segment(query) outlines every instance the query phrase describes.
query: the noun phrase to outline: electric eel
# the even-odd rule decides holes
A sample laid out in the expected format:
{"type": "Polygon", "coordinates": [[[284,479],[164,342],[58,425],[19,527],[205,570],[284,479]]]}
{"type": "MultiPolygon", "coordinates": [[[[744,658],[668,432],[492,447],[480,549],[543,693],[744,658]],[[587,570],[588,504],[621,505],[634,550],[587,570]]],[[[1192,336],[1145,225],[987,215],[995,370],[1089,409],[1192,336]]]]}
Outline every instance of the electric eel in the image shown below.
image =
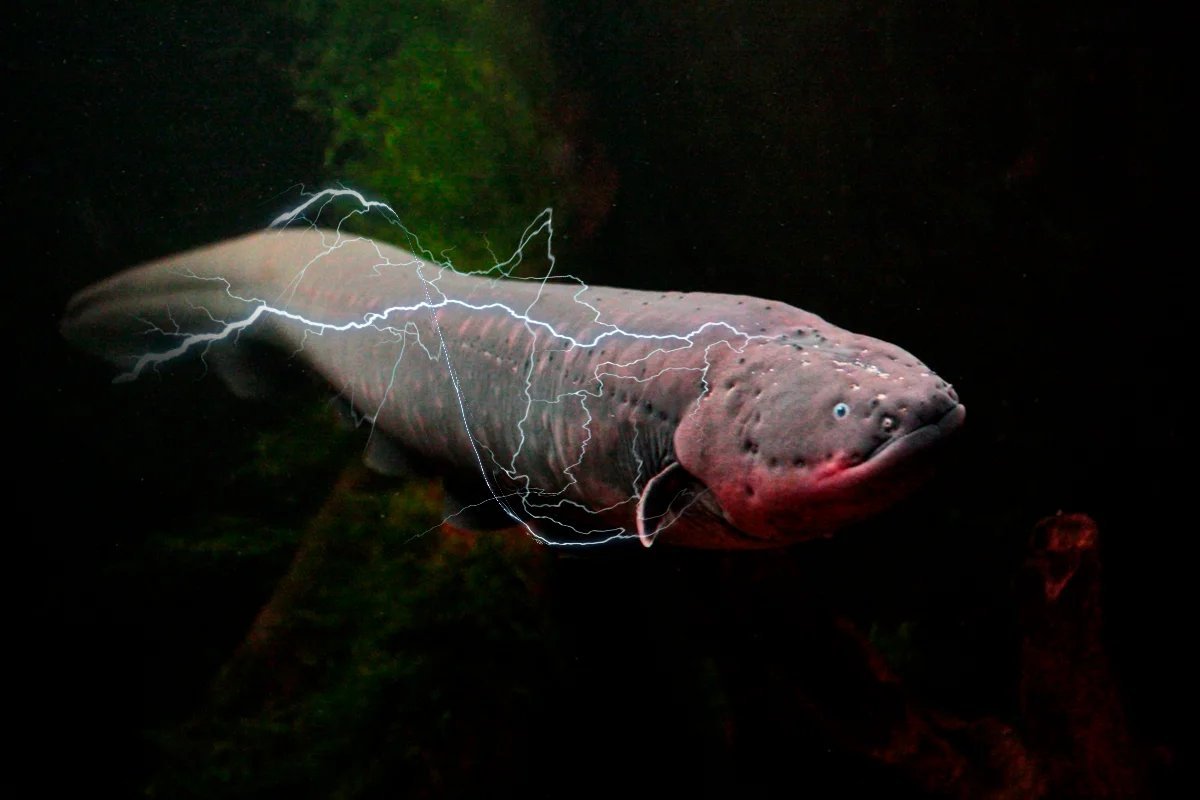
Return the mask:
{"type": "Polygon", "coordinates": [[[575,545],[631,538],[682,546],[729,549],[772,547],[830,533],[896,502],[927,473],[940,444],[963,423],[965,411],[954,389],[911,354],[893,344],[842,329],[788,304],[744,296],[588,287],[572,279],[518,279],[492,274],[464,274],[381,242],[320,229],[264,231],[154,261],[85,288],[70,301],[61,326],[67,340],[118,365],[127,380],[186,357],[201,357],[238,395],[267,395],[274,365],[298,364],[324,381],[353,414],[371,425],[365,458],[378,471],[399,473],[416,464],[443,476],[449,513],[468,528],[493,529],[520,525],[542,542],[575,545]]]}

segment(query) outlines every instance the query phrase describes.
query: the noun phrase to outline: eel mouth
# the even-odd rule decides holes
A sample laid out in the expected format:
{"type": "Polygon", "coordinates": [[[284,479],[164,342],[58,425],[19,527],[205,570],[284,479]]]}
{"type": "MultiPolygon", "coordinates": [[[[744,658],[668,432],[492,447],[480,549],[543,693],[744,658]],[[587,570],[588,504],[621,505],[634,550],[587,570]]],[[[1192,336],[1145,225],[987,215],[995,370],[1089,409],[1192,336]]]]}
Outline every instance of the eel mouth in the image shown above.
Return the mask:
{"type": "Polygon", "coordinates": [[[899,464],[907,464],[904,468],[908,472],[908,465],[916,467],[927,460],[926,455],[964,423],[965,405],[957,404],[937,420],[915,429],[903,435],[884,442],[859,464],[844,469],[821,480],[815,488],[820,492],[840,492],[870,483],[880,476],[886,476],[899,464]]]}
{"type": "Polygon", "coordinates": [[[957,404],[938,419],[881,444],[866,460],[796,486],[786,487],[773,504],[746,503],[739,491],[726,506],[716,499],[717,510],[729,525],[737,531],[737,547],[767,547],[828,535],[847,524],[863,519],[899,500],[932,474],[940,446],[965,420],[965,406],[957,404]]]}

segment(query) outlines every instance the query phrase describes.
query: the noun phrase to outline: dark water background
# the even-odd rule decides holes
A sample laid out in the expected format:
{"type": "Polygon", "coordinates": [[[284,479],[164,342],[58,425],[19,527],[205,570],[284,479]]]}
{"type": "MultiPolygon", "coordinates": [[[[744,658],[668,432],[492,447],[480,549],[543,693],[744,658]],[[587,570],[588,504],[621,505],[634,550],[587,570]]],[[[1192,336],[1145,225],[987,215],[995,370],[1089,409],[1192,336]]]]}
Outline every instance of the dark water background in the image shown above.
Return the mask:
{"type": "MultiPolygon", "coordinates": [[[[1124,4],[848,4],[629,3],[592,1],[546,10],[541,23],[572,151],[591,176],[530,206],[573,207],[557,247],[564,268],[597,283],[632,287],[737,292],[783,300],[849,328],[902,344],[956,384],[970,415],[949,469],[909,504],[840,538],[787,551],[788,579],[809,582],[816,604],[883,631],[917,631],[897,652],[919,699],[966,717],[1013,717],[1018,639],[1012,587],[1034,522],[1061,509],[1092,514],[1103,532],[1105,638],[1135,738],[1150,751],[1178,755],[1186,669],[1183,597],[1195,571],[1185,558],[1192,407],[1182,384],[1194,349],[1184,324],[1192,153],[1177,125],[1186,52],[1165,17],[1124,4]]],[[[285,409],[238,406],[211,382],[110,387],[110,370],[68,350],[56,334],[57,316],[71,292],[126,265],[263,226],[295,200],[295,185],[324,186],[345,177],[323,162],[329,127],[298,108],[287,68],[304,28],[282,16],[187,4],[40,3],[4,19],[7,109],[4,159],[10,415],[9,584],[10,660],[28,668],[9,688],[31,708],[18,733],[45,758],[44,786],[72,780],[134,792],[176,766],[160,742],[198,713],[214,677],[287,567],[287,547],[244,567],[185,565],[154,543],[263,503],[281,527],[303,528],[343,464],[336,457],[297,469],[312,485],[287,484],[291,499],[262,498],[237,477],[267,432],[302,423],[285,409]]],[[[751,788],[759,775],[807,786],[899,791],[894,776],[877,774],[807,730],[751,713],[732,757],[709,726],[723,711],[694,712],[695,697],[731,696],[760,679],[719,627],[689,626],[722,579],[719,557],[631,549],[551,563],[552,664],[508,665],[530,693],[531,729],[475,718],[479,738],[520,740],[500,772],[465,769],[464,793],[496,783],[561,797],[553,788],[622,780],[648,765],[653,786],[751,788]]],[[[429,691],[506,677],[483,662],[429,691]]],[[[371,791],[415,784],[381,770],[371,791]]],[[[448,646],[466,659],[475,649],[469,633],[448,646]]]]}

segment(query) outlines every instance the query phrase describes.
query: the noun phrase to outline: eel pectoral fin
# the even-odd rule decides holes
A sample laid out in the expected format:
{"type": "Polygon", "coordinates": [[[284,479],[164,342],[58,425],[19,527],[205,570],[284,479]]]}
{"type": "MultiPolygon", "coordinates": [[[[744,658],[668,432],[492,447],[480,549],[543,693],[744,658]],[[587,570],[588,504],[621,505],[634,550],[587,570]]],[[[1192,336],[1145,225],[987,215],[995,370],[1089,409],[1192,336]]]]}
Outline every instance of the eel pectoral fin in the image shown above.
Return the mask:
{"type": "Polygon", "coordinates": [[[382,476],[396,478],[412,478],[422,473],[412,455],[400,444],[391,437],[379,430],[372,430],[363,454],[363,461],[368,468],[382,476]]]}
{"type": "Polygon", "coordinates": [[[233,395],[239,399],[259,402],[277,397],[300,386],[304,381],[305,370],[299,365],[293,363],[272,346],[248,339],[215,343],[205,355],[204,359],[233,395]]]}
{"type": "Polygon", "coordinates": [[[443,477],[443,510],[446,520],[457,526],[476,531],[500,530],[520,524],[520,520],[514,517],[478,476],[465,476],[449,474],[443,477]]]}
{"type": "Polygon", "coordinates": [[[645,547],[650,547],[659,534],[679,520],[694,498],[700,486],[698,481],[677,462],[672,462],[648,481],[640,493],[636,511],[637,531],[639,539],[645,547]]]}

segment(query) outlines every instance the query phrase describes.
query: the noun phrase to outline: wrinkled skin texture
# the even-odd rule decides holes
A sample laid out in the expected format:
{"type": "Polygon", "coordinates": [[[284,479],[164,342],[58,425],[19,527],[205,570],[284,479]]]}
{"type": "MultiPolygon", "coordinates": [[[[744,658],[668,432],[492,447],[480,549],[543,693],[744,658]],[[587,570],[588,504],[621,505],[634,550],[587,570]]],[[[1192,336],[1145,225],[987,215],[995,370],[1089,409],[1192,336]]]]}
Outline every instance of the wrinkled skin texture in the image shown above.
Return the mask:
{"type": "Polygon", "coordinates": [[[913,356],[892,344],[841,329],[795,307],[750,297],[701,293],[653,293],[539,280],[499,280],[453,273],[389,246],[319,230],[260,233],[174,256],[117,275],[79,293],[69,305],[62,327],[69,340],[136,373],[199,352],[238,393],[267,394],[272,366],[291,358],[320,376],[373,425],[367,462],[386,472],[417,461],[444,474],[455,503],[481,528],[520,523],[550,541],[593,541],[637,534],[647,546],[659,536],[676,545],[727,548],[770,547],[828,533],[896,501],[925,471],[927,457],[965,416],[954,390],[913,356]]]}

